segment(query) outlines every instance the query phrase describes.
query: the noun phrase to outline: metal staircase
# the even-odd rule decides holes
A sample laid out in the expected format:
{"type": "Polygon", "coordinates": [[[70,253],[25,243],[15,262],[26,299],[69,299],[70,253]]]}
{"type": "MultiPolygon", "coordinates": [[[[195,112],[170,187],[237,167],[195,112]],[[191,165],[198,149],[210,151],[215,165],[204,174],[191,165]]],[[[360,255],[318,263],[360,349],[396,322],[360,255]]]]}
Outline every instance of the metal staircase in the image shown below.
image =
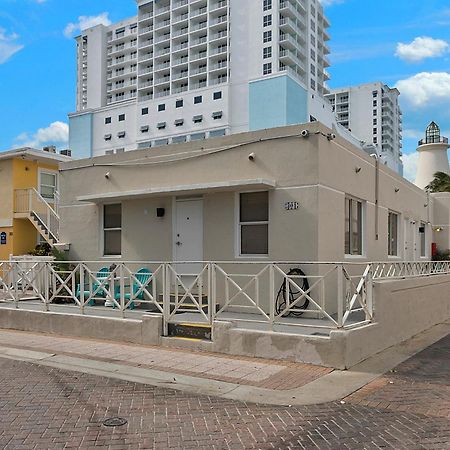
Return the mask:
{"type": "Polygon", "coordinates": [[[40,193],[33,187],[28,189],[19,189],[15,191],[14,217],[19,218],[28,218],[41,235],[52,247],[62,245],[59,238],[60,218],[55,210],[46,199],[42,197],[40,193]]]}

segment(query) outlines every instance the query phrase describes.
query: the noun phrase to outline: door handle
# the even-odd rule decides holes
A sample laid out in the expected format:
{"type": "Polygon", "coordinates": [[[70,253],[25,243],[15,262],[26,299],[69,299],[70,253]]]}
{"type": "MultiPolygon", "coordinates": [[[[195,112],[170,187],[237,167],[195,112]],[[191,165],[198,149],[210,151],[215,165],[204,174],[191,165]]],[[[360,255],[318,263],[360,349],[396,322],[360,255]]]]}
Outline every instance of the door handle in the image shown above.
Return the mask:
{"type": "Polygon", "coordinates": [[[177,246],[181,246],[183,244],[179,241],[177,241],[176,244],[177,246]]]}

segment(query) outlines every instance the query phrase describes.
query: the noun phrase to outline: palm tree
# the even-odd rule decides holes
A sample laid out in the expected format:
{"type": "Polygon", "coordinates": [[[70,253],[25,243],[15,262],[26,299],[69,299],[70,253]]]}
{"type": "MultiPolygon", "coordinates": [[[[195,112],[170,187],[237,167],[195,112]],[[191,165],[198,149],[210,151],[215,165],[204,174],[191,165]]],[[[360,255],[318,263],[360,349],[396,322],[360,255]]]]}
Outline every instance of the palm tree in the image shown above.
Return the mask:
{"type": "Polygon", "coordinates": [[[444,172],[437,172],[434,174],[434,178],[430,183],[425,189],[430,192],[450,192],[450,175],[444,172]]]}

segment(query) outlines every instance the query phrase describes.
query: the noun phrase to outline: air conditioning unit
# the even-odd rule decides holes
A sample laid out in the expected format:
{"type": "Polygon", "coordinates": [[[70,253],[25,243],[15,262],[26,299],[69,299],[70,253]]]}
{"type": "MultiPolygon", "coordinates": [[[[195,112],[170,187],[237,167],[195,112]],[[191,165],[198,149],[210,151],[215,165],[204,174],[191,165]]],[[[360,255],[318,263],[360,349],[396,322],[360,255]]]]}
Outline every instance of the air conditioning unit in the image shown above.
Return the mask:
{"type": "Polygon", "coordinates": [[[50,153],[56,153],[56,146],[52,145],[51,146],[47,146],[43,147],[43,151],[50,153]]]}
{"type": "Polygon", "coordinates": [[[69,149],[63,149],[65,150],[61,150],[60,153],[61,155],[71,157],[72,155],[72,151],[69,149]]]}

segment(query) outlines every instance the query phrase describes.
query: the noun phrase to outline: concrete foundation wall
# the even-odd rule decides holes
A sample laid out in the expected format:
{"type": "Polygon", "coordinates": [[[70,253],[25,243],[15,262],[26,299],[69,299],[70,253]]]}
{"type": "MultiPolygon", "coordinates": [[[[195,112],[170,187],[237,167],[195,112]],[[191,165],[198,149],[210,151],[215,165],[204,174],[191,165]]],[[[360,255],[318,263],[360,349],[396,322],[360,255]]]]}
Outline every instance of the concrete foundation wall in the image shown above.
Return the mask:
{"type": "Polygon", "coordinates": [[[179,347],[235,355],[267,358],[309,363],[340,369],[346,369],[385,349],[402,342],[437,324],[450,320],[450,276],[431,276],[413,279],[377,282],[374,286],[375,300],[375,323],[360,328],[349,330],[332,330],[329,337],[269,332],[238,328],[233,323],[217,322],[213,325],[213,342],[180,340],[172,337],[162,337],[162,317],[157,315],[144,315],[142,320],[121,319],[43,312],[7,309],[0,309],[0,328],[24,331],[50,333],[75,337],[99,339],[147,345],[160,345],[166,347],[179,347]]]}

